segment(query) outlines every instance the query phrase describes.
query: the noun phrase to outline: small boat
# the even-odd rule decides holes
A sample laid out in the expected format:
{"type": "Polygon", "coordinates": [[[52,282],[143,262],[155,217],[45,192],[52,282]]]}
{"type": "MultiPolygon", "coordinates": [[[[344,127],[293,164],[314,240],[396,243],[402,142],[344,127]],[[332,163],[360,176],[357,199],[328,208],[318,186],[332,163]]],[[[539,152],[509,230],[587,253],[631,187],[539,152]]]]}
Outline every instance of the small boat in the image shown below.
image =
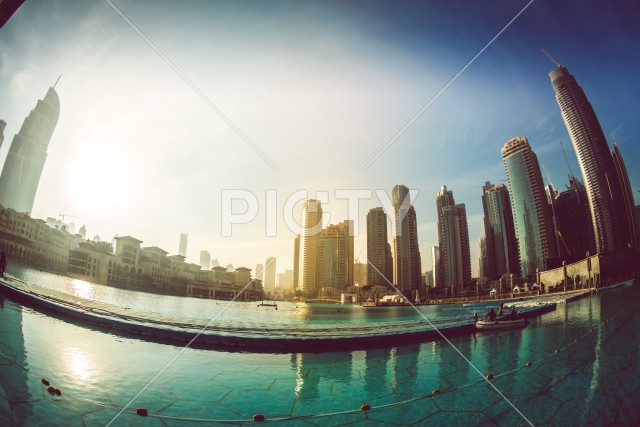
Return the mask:
{"type": "Polygon", "coordinates": [[[498,330],[518,328],[526,326],[529,322],[524,318],[512,319],[514,320],[507,319],[485,320],[479,320],[475,323],[476,329],[481,330],[498,330]]]}

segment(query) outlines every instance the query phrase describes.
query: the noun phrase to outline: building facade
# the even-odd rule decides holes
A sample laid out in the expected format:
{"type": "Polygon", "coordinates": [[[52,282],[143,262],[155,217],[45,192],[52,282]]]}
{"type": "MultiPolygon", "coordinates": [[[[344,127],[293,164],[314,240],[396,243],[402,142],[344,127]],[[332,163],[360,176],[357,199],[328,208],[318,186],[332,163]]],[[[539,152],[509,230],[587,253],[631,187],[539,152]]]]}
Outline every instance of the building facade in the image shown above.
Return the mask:
{"type": "Polygon", "coordinates": [[[502,155],[510,188],[512,205],[517,234],[521,276],[526,277],[535,277],[537,268],[541,271],[546,270],[546,260],[556,257],[550,209],[544,189],[539,163],[526,138],[516,137],[506,142],[502,149],[502,155]]]}
{"type": "Polygon", "coordinates": [[[354,245],[353,220],[347,220],[335,225],[330,225],[323,229],[320,235],[318,250],[318,285],[325,295],[338,295],[348,287],[354,285],[354,245]]]}
{"type": "Polygon", "coordinates": [[[30,214],[32,210],[39,182],[47,155],[47,149],[57,123],[60,112],[60,102],[55,90],[52,86],[47,92],[43,100],[38,100],[37,104],[25,120],[19,132],[13,139],[0,176],[0,204],[5,207],[14,209],[18,212],[30,214]]]}
{"type": "Polygon", "coordinates": [[[511,203],[508,190],[504,184],[492,185],[488,181],[483,188],[482,202],[484,211],[486,264],[484,277],[491,280],[498,279],[506,274],[514,274],[519,277],[520,270],[517,241],[511,203]]]}
{"type": "Polygon", "coordinates": [[[611,252],[628,247],[630,231],[625,213],[625,203],[619,178],[603,132],[594,110],[583,90],[566,67],[560,66],[548,73],[560,110],[577,156],[587,194],[594,231],[597,253],[611,252]]]}
{"type": "Polygon", "coordinates": [[[299,276],[300,284],[299,288],[305,296],[314,297],[318,295],[319,289],[319,273],[318,268],[319,258],[318,251],[322,229],[322,209],[320,200],[310,199],[304,202],[302,212],[302,225],[300,241],[300,252],[299,250],[301,271],[299,276]]]}
{"type": "Polygon", "coordinates": [[[388,241],[388,219],[387,215],[382,207],[377,207],[369,210],[367,216],[367,284],[372,286],[381,285],[386,287],[393,282],[393,264],[389,265],[389,259],[392,258],[390,245],[388,241]]]}
{"type": "Polygon", "coordinates": [[[394,283],[405,296],[411,299],[415,298],[415,293],[422,288],[421,260],[418,242],[417,229],[417,220],[415,210],[410,200],[409,188],[403,185],[396,185],[392,190],[392,201],[394,209],[394,233],[393,237],[394,245],[394,283]]]}

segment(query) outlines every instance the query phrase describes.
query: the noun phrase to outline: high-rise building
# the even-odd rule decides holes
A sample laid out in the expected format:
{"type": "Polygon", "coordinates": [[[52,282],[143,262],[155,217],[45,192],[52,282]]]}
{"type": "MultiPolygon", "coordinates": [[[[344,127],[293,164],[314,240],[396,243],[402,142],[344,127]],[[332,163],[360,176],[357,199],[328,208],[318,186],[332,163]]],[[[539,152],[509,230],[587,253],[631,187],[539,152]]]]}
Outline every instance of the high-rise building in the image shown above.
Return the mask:
{"type": "Polygon", "coordinates": [[[471,269],[470,246],[465,204],[455,204],[452,191],[448,190],[446,186],[442,186],[441,190],[437,195],[436,199],[438,222],[438,230],[442,285],[450,288],[454,294],[465,289],[471,282],[471,269]]]}
{"type": "Polygon", "coordinates": [[[559,65],[556,69],[552,70],[549,74],[563,118],[574,147],[583,177],[590,208],[596,246],[598,253],[614,251],[627,247],[629,240],[629,229],[625,211],[625,202],[619,178],[603,132],[594,110],[582,89],[567,68],[559,65]]]}
{"type": "Polygon", "coordinates": [[[410,199],[409,188],[403,185],[395,185],[392,190],[392,199],[394,210],[394,283],[405,296],[411,298],[415,297],[416,290],[422,289],[421,259],[418,242],[417,229],[417,220],[415,211],[410,199]]]}
{"type": "Polygon", "coordinates": [[[387,286],[393,281],[393,264],[389,265],[388,261],[391,257],[387,226],[388,222],[387,216],[383,208],[378,207],[370,209],[367,215],[367,284],[387,286]]]}
{"type": "Polygon", "coordinates": [[[217,259],[213,259],[211,262],[211,269],[212,269],[216,267],[220,266],[219,260],[217,259]]]}
{"type": "Polygon", "coordinates": [[[0,147],[1,149],[4,139],[4,130],[6,126],[6,122],[4,120],[0,120],[0,147]]]}
{"type": "Polygon", "coordinates": [[[318,254],[318,250],[322,228],[322,209],[320,200],[310,199],[304,202],[302,212],[302,227],[300,241],[300,249],[299,253],[300,257],[301,274],[299,275],[300,285],[300,289],[306,296],[313,297],[318,295],[319,288],[318,265],[319,259],[318,254]]]}
{"type": "Polygon", "coordinates": [[[19,212],[31,213],[39,182],[47,155],[47,149],[58,120],[60,112],[60,105],[58,95],[53,86],[47,92],[43,100],[38,100],[37,105],[25,120],[18,134],[16,134],[10,146],[0,178],[0,204],[5,207],[12,208],[19,212]]]}
{"type": "Polygon", "coordinates": [[[301,285],[301,278],[300,269],[301,265],[300,254],[300,235],[296,235],[294,239],[294,252],[292,285],[292,289],[291,289],[295,296],[296,292],[302,290],[301,285]]]}
{"type": "Polygon", "coordinates": [[[484,212],[486,263],[484,272],[487,279],[492,280],[498,279],[506,274],[514,274],[518,276],[520,271],[517,242],[511,204],[507,187],[503,184],[491,185],[489,181],[483,187],[482,201],[484,212]]]}
{"type": "Polygon", "coordinates": [[[354,264],[354,279],[353,284],[359,286],[365,286],[367,283],[367,270],[368,264],[357,261],[354,264]]]}
{"type": "Polygon", "coordinates": [[[479,242],[480,256],[478,261],[479,263],[479,268],[478,279],[484,281],[487,277],[488,264],[487,255],[486,241],[486,237],[482,237],[479,242]]]}
{"type": "Polygon", "coordinates": [[[180,236],[179,244],[178,255],[182,256],[186,258],[187,250],[188,236],[189,235],[185,233],[181,233],[180,236]]]}
{"type": "Polygon", "coordinates": [[[255,278],[256,280],[260,280],[263,284],[264,286],[264,268],[263,264],[260,263],[256,265],[255,274],[255,278]]]}
{"type": "Polygon", "coordinates": [[[264,276],[263,287],[266,292],[274,292],[276,285],[276,257],[268,257],[266,260],[264,270],[264,276]]]}
{"type": "Polygon", "coordinates": [[[201,250],[200,255],[200,266],[202,269],[207,270],[211,269],[211,256],[209,251],[205,250],[201,250]]]}
{"type": "Polygon", "coordinates": [[[353,220],[346,220],[336,225],[329,225],[321,232],[318,249],[318,282],[319,288],[330,288],[334,290],[336,294],[344,291],[349,286],[354,285],[354,243],[353,220]]]}
{"type": "Polygon", "coordinates": [[[595,243],[589,207],[585,187],[574,177],[569,175],[569,187],[564,191],[555,191],[551,185],[547,186],[550,199],[553,222],[555,233],[556,249],[559,257],[569,263],[585,257],[587,252],[595,254],[595,243]]]}
{"type": "Polygon", "coordinates": [[[536,275],[536,268],[543,272],[546,268],[546,260],[556,256],[553,234],[553,230],[550,209],[544,189],[539,163],[526,138],[517,137],[506,142],[502,149],[502,155],[509,183],[518,243],[521,275],[525,277],[536,275]]]}
{"type": "Polygon", "coordinates": [[[440,248],[437,246],[432,246],[432,263],[433,287],[439,287],[443,286],[441,276],[442,276],[440,258],[440,248]]]}
{"type": "Polygon", "coordinates": [[[617,143],[614,142],[612,152],[612,157],[618,180],[620,184],[626,220],[628,225],[629,233],[627,241],[627,245],[635,247],[640,245],[640,224],[637,219],[635,211],[635,204],[633,196],[633,192],[629,180],[626,167],[617,143]]]}

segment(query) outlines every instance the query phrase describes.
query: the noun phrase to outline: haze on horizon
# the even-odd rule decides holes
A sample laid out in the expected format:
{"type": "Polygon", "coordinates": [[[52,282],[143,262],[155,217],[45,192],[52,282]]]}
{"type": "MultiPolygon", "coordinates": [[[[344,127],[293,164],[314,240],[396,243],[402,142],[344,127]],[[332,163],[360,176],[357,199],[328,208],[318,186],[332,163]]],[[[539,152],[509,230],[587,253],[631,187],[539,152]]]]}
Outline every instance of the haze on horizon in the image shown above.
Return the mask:
{"type": "MultiPolygon", "coordinates": [[[[577,1],[496,1],[489,8],[476,2],[369,2],[219,1],[159,2],[147,0],[111,2],[202,94],[198,94],[106,1],[81,2],[59,1],[27,1],[0,31],[0,119],[7,121],[0,162],[27,114],[62,73],[57,89],[62,111],[52,139],[32,214],[36,218],[65,216],[108,242],[116,235],[129,235],[176,254],[180,233],[189,233],[187,261],[198,263],[200,250],[207,250],[223,264],[252,268],[275,255],[279,272],[292,267],[294,233],[285,225],[283,207],[288,197],[300,190],[329,192],[329,203],[322,207],[334,224],[347,218],[347,201],[335,198],[335,189],[390,190],[399,183],[419,191],[415,203],[423,272],[431,269],[431,247],[437,244],[435,196],[443,184],[453,191],[456,202],[467,205],[473,273],[477,275],[478,241],[483,234],[481,188],[485,181],[496,183],[506,179],[499,148],[511,137],[526,136],[557,188],[567,185],[567,165],[559,143],[563,140],[572,172],[581,179],[580,171],[547,74],[554,66],[538,49],[545,48],[574,74],[594,107],[611,145],[615,137],[624,157],[637,204],[640,200],[640,122],[640,86],[637,82],[640,8],[635,2],[577,1]],[[249,224],[235,226],[231,238],[221,235],[221,193],[230,189],[250,190],[261,203],[257,218],[249,224]],[[524,11],[433,103],[424,113],[365,170],[364,166],[524,7],[524,11]],[[266,190],[277,190],[277,234],[265,236],[266,190]],[[203,93],[265,155],[267,162],[201,97],[203,93]]],[[[360,201],[355,256],[362,261],[366,256],[366,212],[381,204],[376,196],[360,201]]]]}

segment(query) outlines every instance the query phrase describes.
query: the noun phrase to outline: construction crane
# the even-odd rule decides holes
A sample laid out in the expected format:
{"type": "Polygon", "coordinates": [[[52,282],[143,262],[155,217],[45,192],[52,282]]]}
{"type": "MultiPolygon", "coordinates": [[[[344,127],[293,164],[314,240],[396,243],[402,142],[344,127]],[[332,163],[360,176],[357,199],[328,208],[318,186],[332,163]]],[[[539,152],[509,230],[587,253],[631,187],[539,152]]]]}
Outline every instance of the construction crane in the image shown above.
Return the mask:
{"type": "Polygon", "coordinates": [[[574,177],[573,173],[569,164],[567,155],[564,149],[563,142],[561,141],[559,142],[564,155],[567,166],[571,177],[574,177]]]}
{"type": "Polygon", "coordinates": [[[560,63],[547,52],[542,48],[540,48],[540,49],[544,55],[548,57],[556,66],[560,67],[561,65],[560,63]]]}
{"type": "Polygon", "coordinates": [[[549,184],[555,189],[555,187],[552,182],[550,175],[546,167],[543,163],[540,163],[540,164],[544,170],[548,180],[549,184]]]}

